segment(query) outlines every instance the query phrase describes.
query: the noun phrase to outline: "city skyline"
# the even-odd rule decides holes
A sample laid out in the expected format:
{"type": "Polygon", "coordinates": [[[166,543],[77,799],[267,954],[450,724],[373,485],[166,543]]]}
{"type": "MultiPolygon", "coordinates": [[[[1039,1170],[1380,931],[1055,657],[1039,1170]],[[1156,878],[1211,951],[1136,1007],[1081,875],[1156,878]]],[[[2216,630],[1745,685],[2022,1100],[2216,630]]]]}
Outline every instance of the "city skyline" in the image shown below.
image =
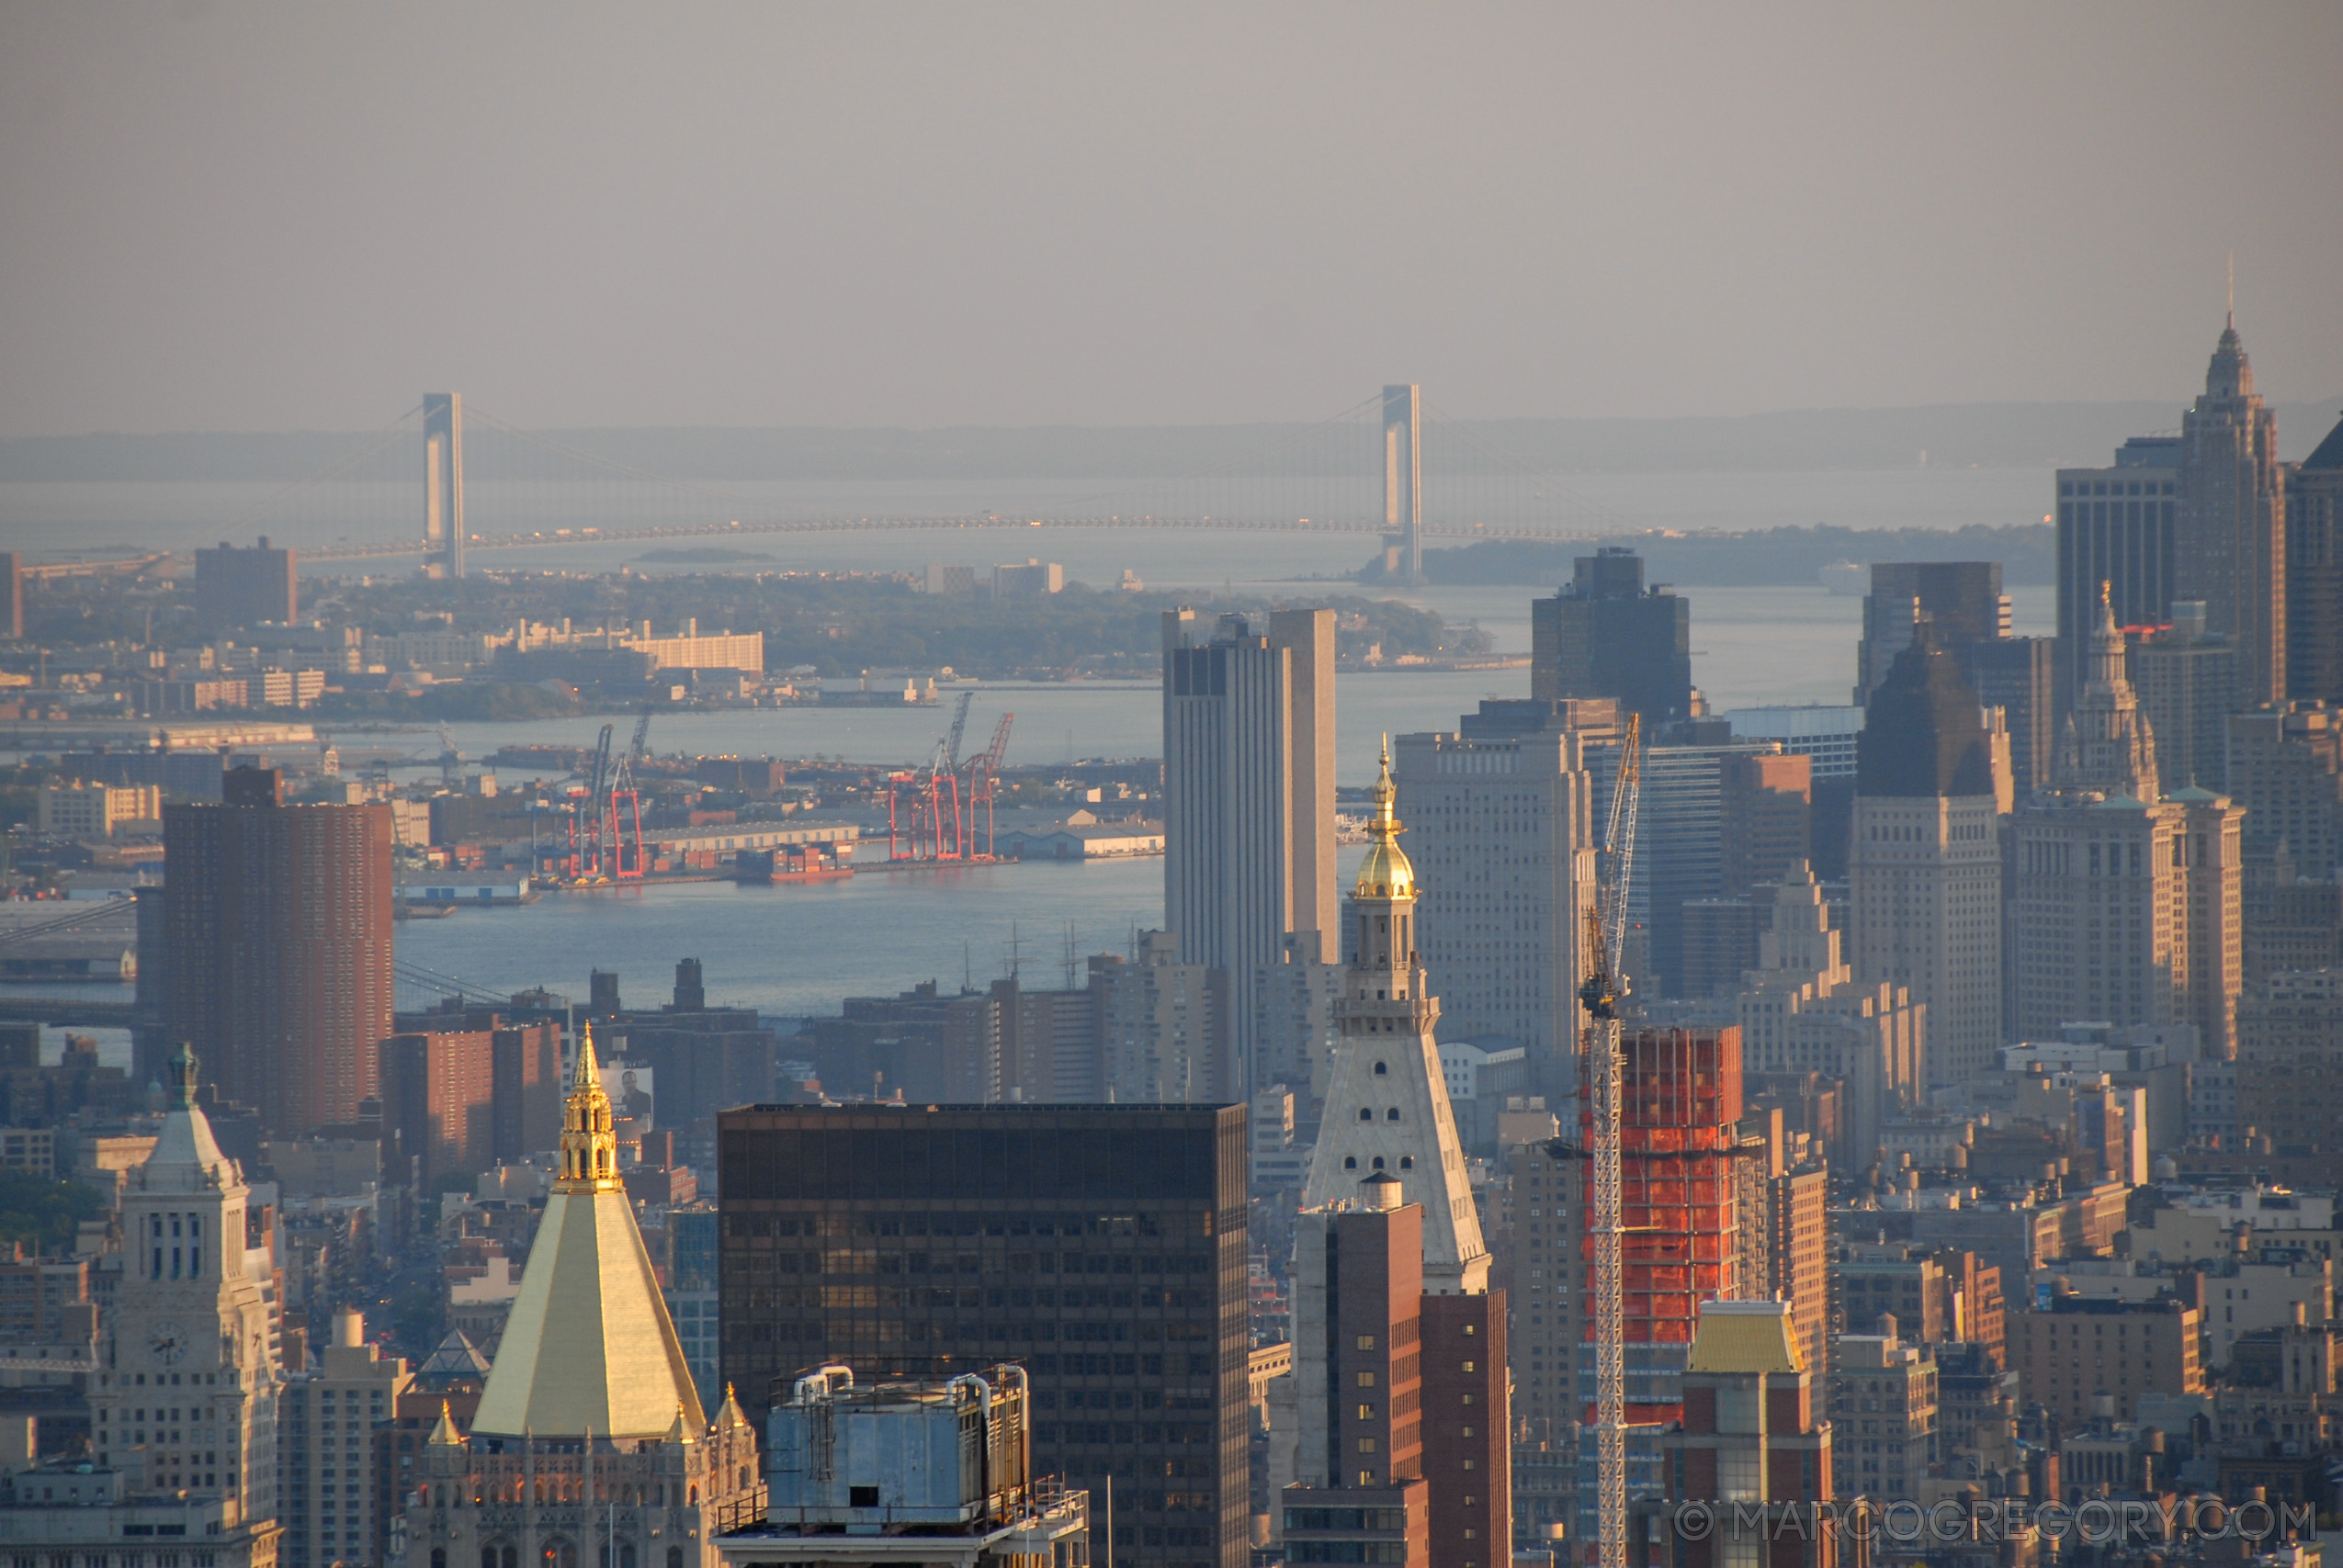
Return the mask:
{"type": "Polygon", "coordinates": [[[187,0],[167,10],[0,11],[0,1529],[18,1568],[2038,1568],[2087,1557],[2107,1568],[2321,1568],[2343,1462],[2343,420],[2316,392],[2343,374],[2332,8],[1885,11],[1805,0],[1769,12],[845,6],[324,11],[187,0]]]}

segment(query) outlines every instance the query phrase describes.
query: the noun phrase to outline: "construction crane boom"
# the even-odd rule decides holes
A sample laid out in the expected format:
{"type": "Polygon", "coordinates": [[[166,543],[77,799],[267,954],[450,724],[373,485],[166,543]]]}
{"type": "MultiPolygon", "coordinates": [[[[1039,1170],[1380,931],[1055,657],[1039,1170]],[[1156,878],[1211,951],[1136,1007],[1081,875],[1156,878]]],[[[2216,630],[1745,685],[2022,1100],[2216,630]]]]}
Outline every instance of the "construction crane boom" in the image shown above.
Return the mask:
{"type": "Polygon", "coordinates": [[[959,693],[953,720],[943,748],[944,760],[943,770],[948,772],[956,772],[959,764],[959,753],[974,694],[971,690],[959,693]]]}
{"type": "Polygon", "coordinates": [[[1579,996],[1589,1021],[1586,1039],[1590,1130],[1589,1190],[1583,1211],[1592,1255],[1597,1483],[1596,1568],[1624,1568],[1627,1562],[1621,1129],[1622,1080],[1619,956],[1622,952],[1638,810],[1640,774],[1640,716],[1632,718],[1618,768],[1603,847],[1608,863],[1599,872],[1595,905],[1584,918],[1584,975],[1579,996]]]}
{"type": "Polygon", "coordinates": [[[994,807],[1000,767],[1009,740],[1015,716],[1013,711],[1004,713],[999,721],[990,747],[983,754],[969,762],[970,784],[969,796],[972,828],[974,808],[980,804],[984,810],[985,838],[983,854],[989,858],[995,853],[995,818],[994,807]]]}

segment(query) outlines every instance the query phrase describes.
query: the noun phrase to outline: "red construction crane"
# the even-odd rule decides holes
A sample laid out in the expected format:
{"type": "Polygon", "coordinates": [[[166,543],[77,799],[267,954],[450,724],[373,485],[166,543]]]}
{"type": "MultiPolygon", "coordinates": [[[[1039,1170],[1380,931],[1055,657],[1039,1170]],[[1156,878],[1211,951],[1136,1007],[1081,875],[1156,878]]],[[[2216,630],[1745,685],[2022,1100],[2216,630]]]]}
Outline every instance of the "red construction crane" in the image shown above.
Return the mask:
{"type": "Polygon", "coordinates": [[[970,777],[969,801],[972,814],[976,805],[981,804],[984,809],[984,842],[981,853],[984,859],[992,859],[995,852],[995,832],[994,804],[1000,769],[1014,720],[1014,712],[1007,712],[1001,717],[989,750],[968,765],[970,777]]]}

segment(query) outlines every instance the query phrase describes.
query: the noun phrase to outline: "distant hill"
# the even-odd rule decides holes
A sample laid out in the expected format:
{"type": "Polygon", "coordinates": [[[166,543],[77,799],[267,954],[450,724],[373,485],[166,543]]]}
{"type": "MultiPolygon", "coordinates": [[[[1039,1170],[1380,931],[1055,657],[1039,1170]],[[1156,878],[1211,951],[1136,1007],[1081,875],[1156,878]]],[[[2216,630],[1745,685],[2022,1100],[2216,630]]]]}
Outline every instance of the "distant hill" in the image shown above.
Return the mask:
{"type": "MultiPolygon", "coordinates": [[[[1783,471],[1937,467],[2040,468],[2103,462],[2125,436],[2178,427],[2180,402],[1969,404],[1881,410],[1807,410],[1727,418],[1466,421],[1463,432],[1526,466],[1550,472],[1783,471]]],[[[1146,479],[1207,472],[1305,433],[1304,425],[903,429],[732,429],[707,427],[564,430],[538,433],[659,475],[717,481],[963,479],[1146,479]]],[[[0,481],[198,480],[284,481],[304,478],[373,444],[379,434],[298,432],[275,434],[97,434],[0,440],[0,481]]],[[[2282,456],[2303,457],[2336,423],[2341,398],[2278,408],[2282,456]]]]}

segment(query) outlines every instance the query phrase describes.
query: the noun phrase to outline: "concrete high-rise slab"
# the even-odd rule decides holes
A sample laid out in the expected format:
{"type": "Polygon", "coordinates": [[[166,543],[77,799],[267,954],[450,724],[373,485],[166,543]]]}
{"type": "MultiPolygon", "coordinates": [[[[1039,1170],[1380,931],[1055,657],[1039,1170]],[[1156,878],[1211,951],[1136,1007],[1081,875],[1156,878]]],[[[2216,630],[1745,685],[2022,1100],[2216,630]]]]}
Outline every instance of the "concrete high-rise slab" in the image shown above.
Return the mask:
{"type": "Polygon", "coordinates": [[[425,576],[445,578],[464,576],[465,524],[461,394],[447,392],[424,395],[424,432],[425,446],[425,540],[427,547],[425,576]]]}
{"type": "Polygon", "coordinates": [[[1261,1075],[1259,997],[1264,970],[1295,960],[1323,962],[1336,923],[1333,829],[1334,617],[1330,610],[1279,611],[1262,618],[1227,615],[1211,624],[1186,607],[1163,615],[1166,925],[1178,940],[1177,960],[1224,973],[1223,1055],[1211,1085],[1194,1084],[1194,1097],[1244,1100],[1279,1077],[1261,1075]]]}
{"type": "Polygon", "coordinates": [[[1598,804],[1587,751],[1619,733],[1616,704],[1606,698],[1484,700],[1477,713],[1463,716],[1455,731],[1402,735],[1395,739],[1395,771],[1421,892],[1419,950],[1441,986],[1451,1038],[1487,1046],[1511,1042],[1527,1049],[1533,1089],[1556,1103],[1575,1091],[1579,1008],[1576,996],[1583,911],[1593,897],[1598,804]]]}

